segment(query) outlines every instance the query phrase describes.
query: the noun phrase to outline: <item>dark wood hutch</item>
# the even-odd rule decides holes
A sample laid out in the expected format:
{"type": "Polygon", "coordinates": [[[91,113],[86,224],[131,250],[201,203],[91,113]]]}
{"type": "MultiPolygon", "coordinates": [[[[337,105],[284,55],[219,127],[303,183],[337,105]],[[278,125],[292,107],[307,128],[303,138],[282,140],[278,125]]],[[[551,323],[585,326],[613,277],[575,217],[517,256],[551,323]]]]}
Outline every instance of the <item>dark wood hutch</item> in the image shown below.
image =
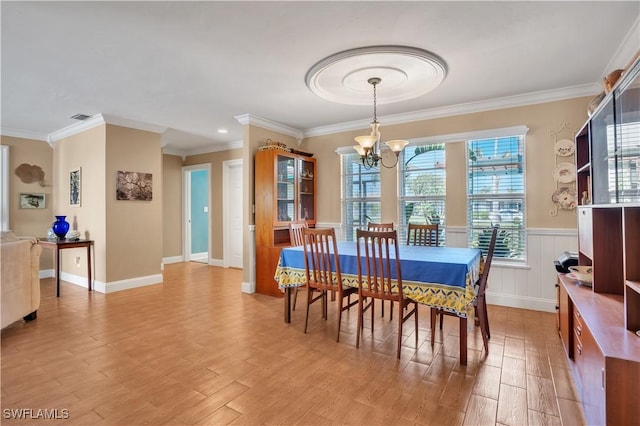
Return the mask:
{"type": "Polygon", "coordinates": [[[588,423],[596,425],[640,425],[640,61],[636,60],[613,89],[603,100],[575,138],[578,194],[578,231],[579,263],[593,266],[592,287],[585,286],[563,274],[558,274],[558,323],[560,336],[570,364],[588,423]]]}
{"type": "Polygon", "coordinates": [[[272,149],[260,150],[256,153],[255,162],[255,224],[256,246],[256,291],[259,293],[279,297],[284,295],[279,289],[274,277],[281,249],[290,245],[288,225],[293,220],[306,220],[310,227],[315,227],[316,219],[316,183],[317,179],[316,160],[309,156],[290,152],[274,147],[272,149]]]}

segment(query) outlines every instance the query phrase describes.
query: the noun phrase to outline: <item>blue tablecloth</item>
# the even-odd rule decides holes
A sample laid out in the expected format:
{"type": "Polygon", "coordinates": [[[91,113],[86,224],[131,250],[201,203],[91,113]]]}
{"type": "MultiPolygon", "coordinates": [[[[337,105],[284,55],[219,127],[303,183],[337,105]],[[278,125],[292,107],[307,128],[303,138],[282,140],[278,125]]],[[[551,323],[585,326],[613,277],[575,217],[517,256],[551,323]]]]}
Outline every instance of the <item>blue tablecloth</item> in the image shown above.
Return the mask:
{"type": "MultiPolygon", "coordinates": [[[[479,249],[399,245],[399,249],[404,293],[411,299],[429,306],[438,307],[461,316],[467,316],[467,310],[475,296],[474,285],[479,276],[481,257],[481,253],[479,249]]],[[[290,247],[282,249],[275,277],[281,290],[305,284],[304,253],[302,247],[290,247]]],[[[343,285],[357,287],[357,259],[355,242],[338,242],[338,249],[343,285]]]]}

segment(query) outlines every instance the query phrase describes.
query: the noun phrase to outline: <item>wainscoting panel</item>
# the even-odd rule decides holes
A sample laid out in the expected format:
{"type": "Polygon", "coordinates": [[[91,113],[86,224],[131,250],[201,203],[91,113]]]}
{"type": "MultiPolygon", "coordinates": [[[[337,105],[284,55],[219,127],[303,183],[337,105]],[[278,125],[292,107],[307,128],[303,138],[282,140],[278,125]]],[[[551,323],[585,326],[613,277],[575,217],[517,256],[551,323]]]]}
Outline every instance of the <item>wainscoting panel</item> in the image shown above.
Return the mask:
{"type": "MultiPolygon", "coordinates": [[[[573,229],[528,229],[526,246],[527,256],[526,264],[510,264],[506,262],[494,261],[488,281],[487,300],[489,304],[551,312],[555,312],[556,300],[555,284],[557,279],[553,261],[564,251],[577,251],[577,231],[573,229]]],[[[466,227],[447,227],[447,245],[455,247],[467,247],[466,227]]]]}

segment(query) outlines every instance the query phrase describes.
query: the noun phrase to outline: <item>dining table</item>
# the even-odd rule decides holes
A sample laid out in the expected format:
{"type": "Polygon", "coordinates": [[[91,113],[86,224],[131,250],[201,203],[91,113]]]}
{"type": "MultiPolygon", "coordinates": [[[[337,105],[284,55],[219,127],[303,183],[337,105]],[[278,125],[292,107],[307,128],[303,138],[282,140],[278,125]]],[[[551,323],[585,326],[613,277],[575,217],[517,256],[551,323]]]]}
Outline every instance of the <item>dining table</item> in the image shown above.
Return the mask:
{"type": "MultiPolygon", "coordinates": [[[[475,284],[479,279],[482,256],[480,249],[472,248],[418,246],[399,244],[399,252],[403,291],[405,296],[421,304],[434,308],[439,308],[465,319],[467,318],[475,296],[475,284]]],[[[284,292],[284,322],[291,323],[291,290],[306,284],[306,275],[304,263],[304,250],[302,246],[282,248],[274,278],[278,283],[279,289],[284,292]]],[[[343,286],[358,287],[356,241],[337,241],[337,248],[343,286]]],[[[462,365],[466,365],[467,351],[466,321],[461,321],[460,329],[460,360],[462,365]]],[[[391,257],[395,259],[395,252],[391,251],[391,257]]],[[[395,267],[391,276],[395,279],[395,267]]]]}

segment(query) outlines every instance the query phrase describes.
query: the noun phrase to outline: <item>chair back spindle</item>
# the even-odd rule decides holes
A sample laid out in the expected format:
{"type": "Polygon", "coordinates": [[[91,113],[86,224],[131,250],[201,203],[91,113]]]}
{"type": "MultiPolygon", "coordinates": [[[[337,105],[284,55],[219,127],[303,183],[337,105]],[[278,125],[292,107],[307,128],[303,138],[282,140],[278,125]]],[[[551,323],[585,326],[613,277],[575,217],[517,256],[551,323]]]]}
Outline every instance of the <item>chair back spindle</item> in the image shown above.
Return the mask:
{"type": "Polygon", "coordinates": [[[291,246],[299,246],[303,245],[303,241],[302,230],[309,227],[305,219],[300,221],[295,221],[289,222],[289,230],[290,242],[291,246]]]}
{"type": "Polygon", "coordinates": [[[394,224],[392,223],[379,223],[369,222],[367,225],[367,230],[371,231],[375,231],[379,232],[384,231],[393,231],[394,229],[394,224]]]}
{"type": "Polygon", "coordinates": [[[363,289],[363,293],[380,299],[393,300],[401,291],[401,273],[399,265],[399,258],[396,231],[371,231],[357,230],[357,237],[358,243],[356,248],[358,259],[363,259],[358,262],[358,277],[361,284],[365,282],[367,287],[363,289]],[[392,274],[397,272],[396,282],[397,282],[395,290],[392,284],[392,274]],[[391,246],[393,248],[395,257],[391,258],[391,246]],[[362,271],[362,265],[363,261],[365,272],[362,271]]]}

